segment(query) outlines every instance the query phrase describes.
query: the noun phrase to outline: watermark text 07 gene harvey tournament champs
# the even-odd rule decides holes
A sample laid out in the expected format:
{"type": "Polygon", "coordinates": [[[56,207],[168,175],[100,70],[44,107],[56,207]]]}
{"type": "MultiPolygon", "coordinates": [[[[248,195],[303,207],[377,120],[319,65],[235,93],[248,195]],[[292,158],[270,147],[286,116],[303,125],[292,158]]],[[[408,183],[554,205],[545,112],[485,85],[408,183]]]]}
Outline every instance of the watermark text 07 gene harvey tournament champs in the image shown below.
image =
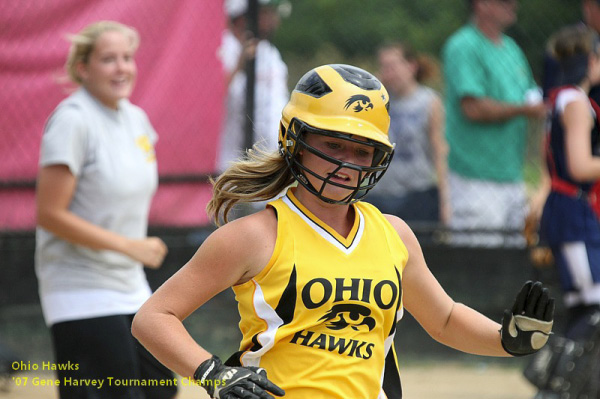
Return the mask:
{"type": "MultiPolygon", "coordinates": [[[[86,386],[95,387],[101,389],[106,386],[177,386],[200,385],[201,383],[188,377],[167,379],[127,379],[111,377],[99,378],[91,379],[85,378],[65,377],[61,379],[55,378],[41,377],[13,376],[12,379],[16,386],[20,387],[31,386],[39,387],[50,386],[86,386]]],[[[70,362],[64,363],[43,362],[39,363],[16,361],[11,364],[12,370],[16,372],[33,371],[51,371],[64,370],[77,371],[80,369],[79,364],[70,362]]],[[[202,385],[210,385],[221,386],[225,385],[225,381],[221,380],[204,380],[202,385]]]]}

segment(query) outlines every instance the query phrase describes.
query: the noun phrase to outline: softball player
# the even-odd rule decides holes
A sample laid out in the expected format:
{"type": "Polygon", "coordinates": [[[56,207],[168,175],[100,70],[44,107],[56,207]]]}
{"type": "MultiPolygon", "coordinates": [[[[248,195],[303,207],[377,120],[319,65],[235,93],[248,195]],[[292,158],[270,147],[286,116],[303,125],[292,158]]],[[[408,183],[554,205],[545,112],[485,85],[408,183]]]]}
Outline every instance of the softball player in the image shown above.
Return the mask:
{"type": "MultiPolygon", "coordinates": [[[[585,343],[585,350],[589,355],[571,359],[576,366],[561,367],[562,361],[547,373],[566,381],[560,388],[562,393],[576,397],[576,391],[585,393],[590,397],[597,397],[599,363],[597,346],[600,340],[600,231],[598,197],[599,193],[597,183],[600,178],[599,123],[600,107],[588,97],[591,87],[600,83],[600,41],[597,34],[591,29],[582,25],[564,28],[556,34],[550,42],[556,59],[561,67],[562,86],[551,92],[552,114],[550,129],[547,139],[547,162],[551,180],[551,191],[545,203],[540,226],[540,238],[551,247],[555,259],[568,313],[565,334],[567,338],[585,343]],[[586,365],[590,357],[595,357],[590,366],[586,365]]],[[[553,396],[544,396],[543,392],[537,397],[542,398],[553,396]]],[[[550,386],[545,388],[551,390],[555,387],[550,386]]]]}
{"type": "Polygon", "coordinates": [[[221,175],[214,184],[214,196],[207,208],[217,219],[223,211],[224,221],[233,203],[268,200],[296,181],[298,185],[257,213],[226,224],[209,236],[191,260],[146,302],[135,317],[132,332],[163,364],[182,375],[194,378],[214,398],[270,398],[274,395],[289,398],[400,398],[402,393],[393,344],[396,326],[406,308],[436,340],[465,352],[494,356],[531,354],[544,345],[552,327],[553,301],[541,284],[526,283],[511,311],[507,311],[502,326],[462,304],[456,303],[446,294],[426,266],[420,247],[411,229],[398,217],[381,214],[374,206],[359,201],[377,182],[388,167],[395,146],[389,140],[388,92],[372,74],[349,65],[327,65],[310,70],[298,83],[283,113],[279,131],[280,153],[265,153],[255,149],[221,175]],[[182,325],[182,320],[217,293],[232,286],[239,304],[243,337],[239,351],[224,363],[194,342],[182,325]]]}

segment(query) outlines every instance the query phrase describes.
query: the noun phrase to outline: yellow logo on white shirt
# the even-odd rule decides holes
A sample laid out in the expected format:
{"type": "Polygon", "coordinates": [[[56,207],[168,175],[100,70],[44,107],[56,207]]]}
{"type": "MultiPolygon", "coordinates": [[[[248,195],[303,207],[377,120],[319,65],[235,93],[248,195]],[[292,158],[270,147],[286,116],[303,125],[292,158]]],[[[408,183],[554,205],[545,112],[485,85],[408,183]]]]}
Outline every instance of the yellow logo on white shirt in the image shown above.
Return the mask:
{"type": "Polygon", "coordinates": [[[156,157],[154,148],[148,137],[149,136],[143,135],[136,138],[136,144],[146,155],[146,161],[150,163],[150,162],[154,162],[156,161],[156,157]]]}

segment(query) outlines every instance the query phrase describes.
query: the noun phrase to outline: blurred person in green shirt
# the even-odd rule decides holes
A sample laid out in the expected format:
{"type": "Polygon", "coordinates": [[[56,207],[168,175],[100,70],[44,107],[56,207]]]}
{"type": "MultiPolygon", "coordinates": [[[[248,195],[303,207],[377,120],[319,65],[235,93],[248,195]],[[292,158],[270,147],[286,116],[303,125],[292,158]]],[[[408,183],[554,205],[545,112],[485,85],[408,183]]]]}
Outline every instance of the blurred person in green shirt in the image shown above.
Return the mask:
{"type": "Polygon", "coordinates": [[[527,212],[527,199],[523,177],[523,169],[527,138],[527,118],[544,118],[545,108],[525,56],[514,40],[502,33],[516,21],[517,0],[469,0],[471,20],[451,36],[444,46],[442,53],[445,83],[446,132],[449,148],[448,163],[451,212],[449,226],[453,230],[452,241],[456,245],[495,246],[524,246],[525,242],[521,234],[515,232],[522,230],[527,212]]]}

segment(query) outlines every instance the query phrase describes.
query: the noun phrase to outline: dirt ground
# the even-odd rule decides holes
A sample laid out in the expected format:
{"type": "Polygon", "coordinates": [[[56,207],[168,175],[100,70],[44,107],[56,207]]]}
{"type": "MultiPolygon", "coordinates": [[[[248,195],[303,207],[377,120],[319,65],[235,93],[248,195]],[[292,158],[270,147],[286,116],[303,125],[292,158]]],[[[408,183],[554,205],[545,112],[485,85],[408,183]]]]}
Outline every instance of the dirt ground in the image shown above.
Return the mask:
{"type": "MultiPolygon", "coordinates": [[[[406,399],[531,399],[535,392],[532,386],[522,377],[520,369],[514,368],[509,368],[486,364],[476,365],[456,363],[442,363],[435,365],[415,365],[401,369],[404,397],[406,399]]],[[[39,380],[50,381],[55,377],[51,374],[22,373],[14,378],[28,377],[27,386],[16,386],[18,380],[9,381],[7,393],[0,391],[0,399],[57,399],[56,387],[33,386],[33,377],[39,377],[39,380]]],[[[202,388],[193,386],[182,386],[176,399],[192,399],[207,398],[202,388]]]]}

